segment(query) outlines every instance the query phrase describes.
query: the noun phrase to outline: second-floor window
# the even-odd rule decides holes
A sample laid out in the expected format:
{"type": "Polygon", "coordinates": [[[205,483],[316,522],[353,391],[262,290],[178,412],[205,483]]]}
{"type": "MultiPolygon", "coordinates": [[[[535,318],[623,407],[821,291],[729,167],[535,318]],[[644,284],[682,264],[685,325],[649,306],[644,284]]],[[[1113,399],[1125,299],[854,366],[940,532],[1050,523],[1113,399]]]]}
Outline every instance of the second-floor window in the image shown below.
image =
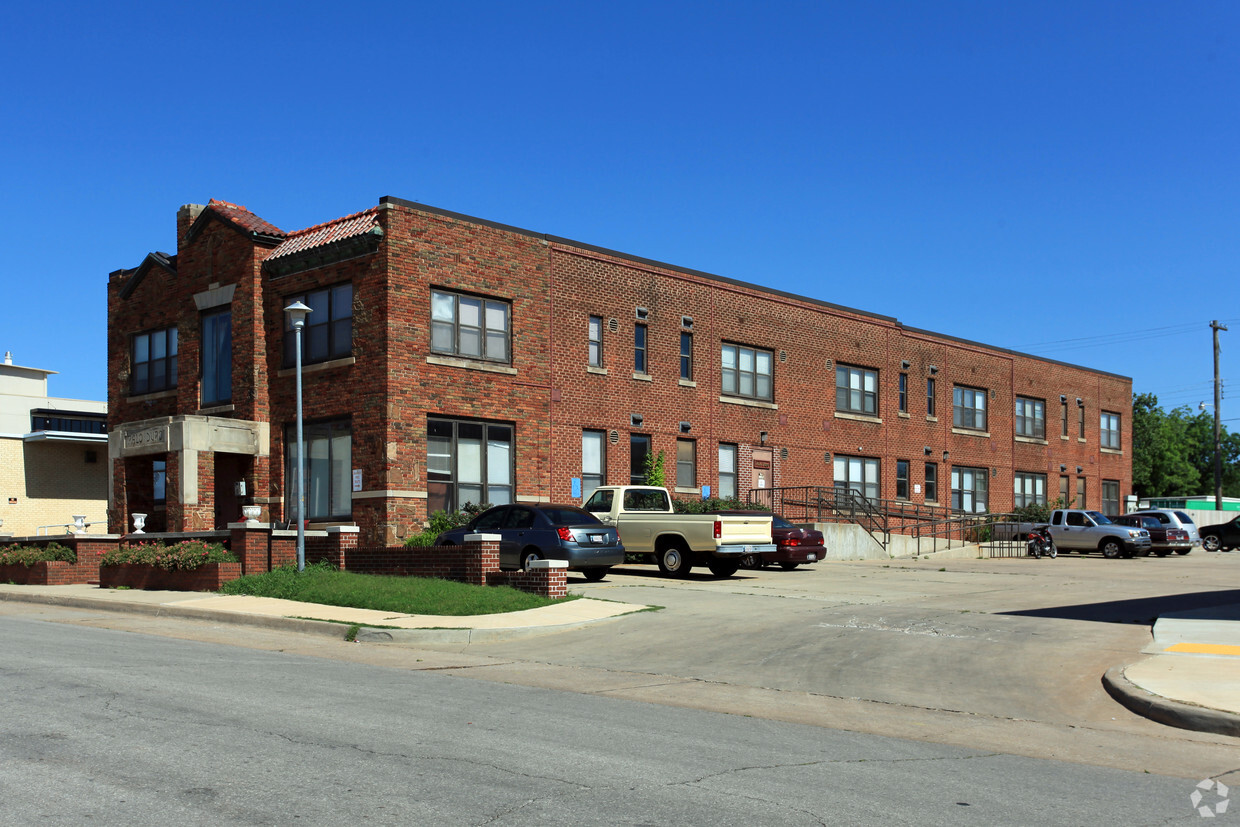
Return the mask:
{"type": "Polygon", "coordinates": [[[721,389],[723,394],[764,400],[772,400],[773,354],[768,351],[731,344],[722,344],[722,352],[721,389]]]}
{"type": "Polygon", "coordinates": [[[510,305],[506,302],[432,289],[431,297],[432,313],[431,352],[504,363],[510,362],[510,305]]]}
{"type": "Polygon", "coordinates": [[[877,371],[842,365],[836,367],[836,411],[874,416],[877,415],[877,371]]]}
{"type": "Polygon", "coordinates": [[[201,355],[202,377],[201,397],[203,406],[228,402],[232,400],[231,374],[232,360],[231,310],[225,309],[221,311],[206,313],[201,318],[201,355]]]}
{"type": "Polygon", "coordinates": [[[637,323],[634,327],[634,372],[641,374],[648,374],[648,363],[647,359],[648,351],[648,329],[646,324],[637,323]]]}
{"type": "Polygon", "coordinates": [[[1041,439],[1045,439],[1044,401],[1017,397],[1015,405],[1015,430],[1017,435],[1022,436],[1041,439]]]}
{"type": "Polygon", "coordinates": [[[1114,413],[1102,412],[1100,420],[1100,447],[1119,450],[1121,448],[1120,415],[1114,413]]]}
{"type": "Polygon", "coordinates": [[[908,373],[900,373],[898,379],[898,411],[904,414],[908,412],[908,373]]]}
{"type": "Polygon", "coordinates": [[[932,377],[928,377],[926,385],[927,393],[927,416],[936,416],[936,380],[932,377]]]}
{"type": "Polygon", "coordinates": [[[960,428],[984,431],[987,425],[986,416],[986,390],[955,386],[953,390],[953,426],[960,428]]]}
{"type": "MultiPolygon", "coordinates": [[[[346,283],[327,288],[289,297],[283,303],[283,307],[300,300],[313,311],[307,314],[302,334],[302,359],[304,364],[314,364],[352,356],[352,284],[346,283]]],[[[292,366],[295,362],[296,335],[286,313],[284,341],[283,362],[285,367],[292,366]]]]}
{"type": "Polygon", "coordinates": [[[603,344],[603,318],[599,316],[590,316],[588,324],[588,365],[592,367],[603,367],[603,362],[602,348],[603,344]]]}
{"type": "Polygon", "coordinates": [[[132,357],[131,386],[133,394],[145,394],[171,389],[177,387],[177,369],[178,335],[177,328],[171,327],[135,335],[132,342],[132,357]]]}
{"type": "Polygon", "coordinates": [[[693,333],[682,332],[680,336],[680,378],[686,380],[692,380],[693,370],[692,360],[693,346],[693,333]]]}

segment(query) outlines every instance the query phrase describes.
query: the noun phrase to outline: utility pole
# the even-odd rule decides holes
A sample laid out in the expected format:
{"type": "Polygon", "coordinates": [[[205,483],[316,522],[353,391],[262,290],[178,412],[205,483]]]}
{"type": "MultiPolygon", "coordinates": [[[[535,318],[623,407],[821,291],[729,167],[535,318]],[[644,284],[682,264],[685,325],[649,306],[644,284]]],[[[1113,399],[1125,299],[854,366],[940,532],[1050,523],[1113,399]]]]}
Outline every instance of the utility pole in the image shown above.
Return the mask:
{"type": "Polygon", "coordinates": [[[1219,331],[1227,331],[1227,327],[1219,324],[1217,320],[1213,320],[1210,326],[1213,333],[1214,383],[1214,480],[1216,511],[1223,511],[1222,498],[1221,422],[1221,393],[1219,331]]]}

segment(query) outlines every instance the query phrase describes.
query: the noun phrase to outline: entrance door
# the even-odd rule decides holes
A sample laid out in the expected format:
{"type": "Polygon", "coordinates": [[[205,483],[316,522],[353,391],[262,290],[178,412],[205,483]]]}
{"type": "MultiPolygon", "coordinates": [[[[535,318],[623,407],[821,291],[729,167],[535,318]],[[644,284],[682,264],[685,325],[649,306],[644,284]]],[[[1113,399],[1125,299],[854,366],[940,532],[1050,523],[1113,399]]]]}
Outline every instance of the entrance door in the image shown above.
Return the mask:
{"type": "Polygon", "coordinates": [[[772,465],[773,453],[771,449],[752,449],[752,473],[751,488],[760,489],[773,488],[773,470],[772,465]]]}
{"type": "Polygon", "coordinates": [[[214,522],[216,530],[226,529],[229,523],[242,521],[241,508],[242,499],[237,496],[235,489],[236,483],[244,479],[250,464],[250,459],[244,455],[216,452],[214,456],[214,522]]]}

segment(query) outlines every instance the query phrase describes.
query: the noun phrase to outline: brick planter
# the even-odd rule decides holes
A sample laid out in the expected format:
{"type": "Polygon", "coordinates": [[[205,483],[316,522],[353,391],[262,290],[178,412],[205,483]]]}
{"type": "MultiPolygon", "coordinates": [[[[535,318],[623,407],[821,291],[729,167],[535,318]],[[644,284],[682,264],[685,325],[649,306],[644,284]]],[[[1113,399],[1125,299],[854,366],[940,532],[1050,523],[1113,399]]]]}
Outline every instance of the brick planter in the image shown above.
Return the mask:
{"type": "Polygon", "coordinates": [[[86,581],[77,577],[78,573],[76,564],[63,561],[48,561],[33,564],[29,566],[19,564],[7,565],[0,565],[0,582],[21,585],[62,585],[86,581]]]}
{"type": "Polygon", "coordinates": [[[100,586],[106,588],[125,587],[152,590],[193,591],[214,591],[219,589],[222,583],[240,578],[242,574],[242,563],[209,563],[191,571],[167,570],[146,564],[131,564],[100,567],[100,586]]]}

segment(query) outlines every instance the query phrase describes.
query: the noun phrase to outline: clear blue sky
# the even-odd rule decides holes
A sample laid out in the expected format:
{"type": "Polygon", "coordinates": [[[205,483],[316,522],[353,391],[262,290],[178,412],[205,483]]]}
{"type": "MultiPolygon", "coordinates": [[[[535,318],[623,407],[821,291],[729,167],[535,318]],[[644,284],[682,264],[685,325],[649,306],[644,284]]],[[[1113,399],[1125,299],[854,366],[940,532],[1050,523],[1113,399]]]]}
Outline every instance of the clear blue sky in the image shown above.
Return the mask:
{"type": "MultiPolygon", "coordinates": [[[[7,11],[0,64],[3,176],[0,234],[4,279],[0,342],[18,364],[56,370],[49,392],[60,397],[105,398],[106,275],[156,250],[175,251],[175,209],[214,197],[242,204],[288,231],[370,207],[390,195],[896,317],[906,324],[1131,376],[1136,392],[1155,392],[1166,407],[1212,400],[1211,319],[1224,320],[1222,376],[1237,375],[1240,344],[1240,3],[1226,2],[409,3],[20,3],[7,11]]],[[[1223,415],[1240,417],[1239,384],[1223,415]]]]}

